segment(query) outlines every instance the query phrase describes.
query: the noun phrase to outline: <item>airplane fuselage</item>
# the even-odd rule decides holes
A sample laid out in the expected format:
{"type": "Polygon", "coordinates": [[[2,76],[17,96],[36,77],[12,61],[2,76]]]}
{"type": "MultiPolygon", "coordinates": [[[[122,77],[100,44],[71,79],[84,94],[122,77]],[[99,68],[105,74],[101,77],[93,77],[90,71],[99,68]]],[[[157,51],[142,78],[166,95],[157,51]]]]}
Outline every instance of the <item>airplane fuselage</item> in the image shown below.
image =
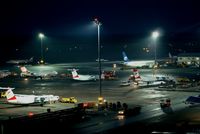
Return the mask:
{"type": "MultiPolygon", "coordinates": [[[[11,88],[6,91],[6,96],[8,103],[15,104],[27,105],[30,104],[44,104],[44,103],[53,101],[55,101],[53,102],[58,101],[59,97],[60,96],[48,95],[30,95],[18,94],[14,94],[11,88]]],[[[6,88],[2,88],[0,89],[4,89],[6,88]]]]}
{"type": "Polygon", "coordinates": [[[14,104],[31,104],[35,102],[35,96],[33,95],[21,95],[17,94],[11,98],[8,99],[8,102],[14,104]]]}
{"type": "Polygon", "coordinates": [[[124,62],[124,65],[134,67],[146,67],[144,66],[152,68],[155,62],[152,60],[147,61],[149,60],[145,61],[128,61],[124,62]]]}
{"type": "Polygon", "coordinates": [[[74,80],[85,81],[89,81],[96,80],[95,76],[87,75],[78,75],[77,77],[73,77],[74,80]]]}

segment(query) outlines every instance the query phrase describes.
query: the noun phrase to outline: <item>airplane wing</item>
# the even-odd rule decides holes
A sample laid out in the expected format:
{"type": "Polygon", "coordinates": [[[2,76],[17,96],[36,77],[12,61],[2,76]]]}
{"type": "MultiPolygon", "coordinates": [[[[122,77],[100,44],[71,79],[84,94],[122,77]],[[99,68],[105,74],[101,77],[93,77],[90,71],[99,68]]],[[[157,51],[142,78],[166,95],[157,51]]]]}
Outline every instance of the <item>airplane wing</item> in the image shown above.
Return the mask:
{"type": "Polygon", "coordinates": [[[16,88],[6,87],[0,87],[0,90],[7,90],[11,89],[12,90],[16,88]]]}

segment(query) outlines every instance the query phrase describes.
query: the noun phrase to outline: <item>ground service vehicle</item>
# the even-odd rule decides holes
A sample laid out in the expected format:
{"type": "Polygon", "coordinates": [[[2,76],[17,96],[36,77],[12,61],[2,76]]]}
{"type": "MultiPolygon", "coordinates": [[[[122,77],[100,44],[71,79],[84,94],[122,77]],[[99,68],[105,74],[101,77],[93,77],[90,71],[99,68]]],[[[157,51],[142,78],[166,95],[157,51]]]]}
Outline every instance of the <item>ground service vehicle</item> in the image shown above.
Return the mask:
{"type": "Polygon", "coordinates": [[[104,77],[105,80],[111,80],[116,79],[116,76],[115,71],[103,71],[102,73],[104,77]]]}
{"type": "Polygon", "coordinates": [[[71,97],[65,98],[64,97],[59,100],[59,101],[63,103],[77,103],[77,99],[75,97],[71,97]]]}
{"type": "Polygon", "coordinates": [[[5,98],[6,96],[6,91],[2,91],[4,92],[0,92],[0,98],[5,98]]]}
{"type": "Polygon", "coordinates": [[[135,115],[139,114],[141,110],[141,106],[135,106],[132,108],[125,109],[118,111],[118,115],[124,115],[128,116],[135,115]]]}
{"type": "Polygon", "coordinates": [[[87,109],[96,108],[97,107],[97,103],[95,102],[85,102],[77,104],[77,107],[81,109],[87,109]]]}

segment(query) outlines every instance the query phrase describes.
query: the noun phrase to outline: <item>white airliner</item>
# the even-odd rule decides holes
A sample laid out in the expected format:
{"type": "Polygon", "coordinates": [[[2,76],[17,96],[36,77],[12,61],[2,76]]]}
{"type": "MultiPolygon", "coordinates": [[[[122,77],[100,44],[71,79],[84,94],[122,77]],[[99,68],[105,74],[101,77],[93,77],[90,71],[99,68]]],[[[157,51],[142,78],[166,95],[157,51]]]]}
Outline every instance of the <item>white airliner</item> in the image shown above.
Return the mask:
{"type": "Polygon", "coordinates": [[[170,78],[165,76],[159,75],[158,74],[155,78],[153,75],[149,76],[151,75],[146,76],[142,76],[142,78],[139,74],[139,73],[138,69],[133,69],[133,76],[132,74],[130,78],[128,79],[133,80],[135,80],[133,81],[137,83],[135,84],[144,85],[156,85],[165,84],[167,80],[168,81],[172,79],[170,78]]]}
{"type": "Polygon", "coordinates": [[[25,66],[21,66],[20,69],[21,71],[20,76],[23,77],[28,78],[26,77],[40,78],[40,79],[54,77],[58,75],[58,72],[54,71],[48,72],[38,72],[40,73],[30,72],[25,66]]]}
{"type": "Polygon", "coordinates": [[[26,64],[34,62],[33,61],[33,57],[29,58],[31,59],[19,60],[10,60],[5,63],[14,64],[26,64]]]}
{"type": "Polygon", "coordinates": [[[78,74],[76,69],[72,69],[71,73],[72,71],[72,76],[73,80],[84,81],[96,81],[97,80],[96,76],[92,75],[82,75],[78,74]]]}
{"type": "MultiPolygon", "coordinates": [[[[105,59],[101,59],[101,62],[106,62],[109,61],[105,59]]],[[[97,57],[96,62],[99,62],[99,59],[97,57]]]]}
{"type": "Polygon", "coordinates": [[[136,67],[140,67],[138,68],[143,67],[147,67],[152,68],[155,63],[155,61],[153,60],[148,60],[134,61],[129,61],[129,60],[125,52],[122,52],[124,63],[125,66],[136,67]]]}
{"type": "Polygon", "coordinates": [[[7,90],[6,93],[7,102],[13,104],[27,105],[30,104],[43,104],[49,102],[54,102],[59,100],[59,96],[49,95],[30,95],[18,94],[14,94],[12,90],[15,88],[9,88],[11,87],[5,88],[7,87],[0,87],[0,89],[7,90]]]}

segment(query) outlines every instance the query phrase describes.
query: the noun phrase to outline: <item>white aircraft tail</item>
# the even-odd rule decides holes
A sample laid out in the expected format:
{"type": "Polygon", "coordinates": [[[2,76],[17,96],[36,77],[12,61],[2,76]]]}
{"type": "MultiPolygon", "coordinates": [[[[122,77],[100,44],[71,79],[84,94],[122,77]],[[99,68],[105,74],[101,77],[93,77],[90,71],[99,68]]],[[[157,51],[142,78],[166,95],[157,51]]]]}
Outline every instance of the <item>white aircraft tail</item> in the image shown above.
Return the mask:
{"type": "Polygon", "coordinates": [[[32,56],[29,60],[29,62],[33,62],[33,58],[32,56]]]}
{"type": "Polygon", "coordinates": [[[6,93],[6,97],[8,102],[17,102],[17,98],[14,94],[11,88],[7,90],[6,93]]]}
{"type": "Polygon", "coordinates": [[[29,71],[25,66],[21,66],[20,69],[22,74],[30,74],[33,73],[29,71]]]}
{"type": "Polygon", "coordinates": [[[24,73],[29,73],[28,69],[24,66],[23,66],[21,67],[20,68],[21,72],[24,73]]]}
{"type": "Polygon", "coordinates": [[[79,78],[79,76],[76,69],[72,69],[72,75],[73,79],[79,78]]]}
{"type": "Polygon", "coordinates": [[[124,62],[128,62],[129,60],[125,52],[123,51],[122,53],[124,62]]]}
{"type": "Polygon", "coordinates": [[[172,56],[170,52],[169,51],[169,55],[168,53],[170,60],[172,57],[172,56]]]}
{"type": "Polygon", "coordinates": [[[136,81],[137,80],[141,80],[141,77],[140,77],[138,69],[133,69],[133,75],[136,81]]]}

